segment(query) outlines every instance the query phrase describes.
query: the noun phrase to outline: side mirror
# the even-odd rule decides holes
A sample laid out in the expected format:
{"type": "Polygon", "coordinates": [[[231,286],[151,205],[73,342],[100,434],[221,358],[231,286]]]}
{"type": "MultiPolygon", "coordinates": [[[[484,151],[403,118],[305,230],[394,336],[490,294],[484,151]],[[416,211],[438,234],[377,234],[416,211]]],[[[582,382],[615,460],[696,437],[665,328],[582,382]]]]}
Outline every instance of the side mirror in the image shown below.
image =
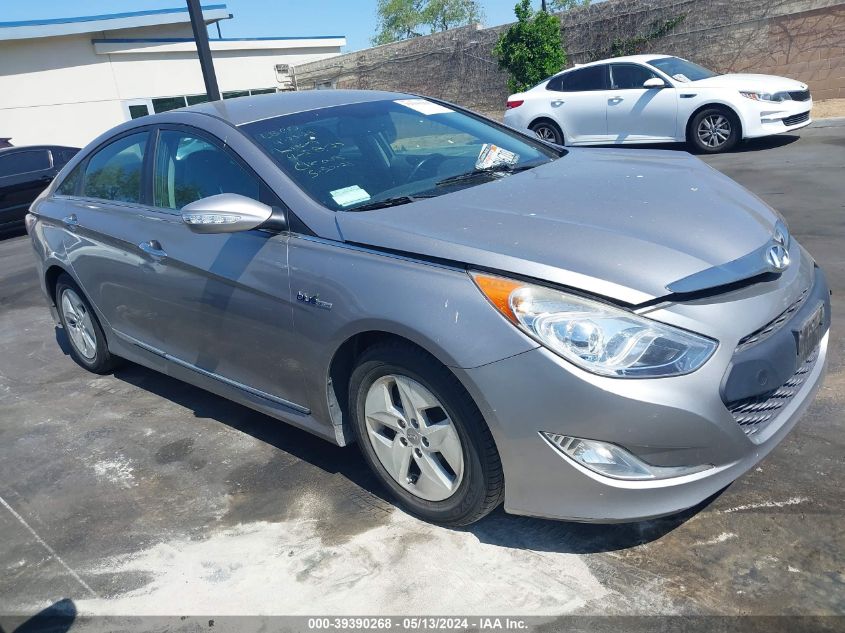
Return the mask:
{"type": "Polygon", "coordinates": [[[660,78],[654,77],[645,81],[642,88],[650,89],[654,89],[665,88],[666,84],[664,80],[660,78]]]}
{"type": "Polygon", "coordinates": [[[231,193],[225,193],[204,198],[185,205],[181,211],[182,220],[193,232],[202,234],[231,233],[254,229],[264,224],[274,216],[274,211],[272,207],[247,197],[231,193]]]}

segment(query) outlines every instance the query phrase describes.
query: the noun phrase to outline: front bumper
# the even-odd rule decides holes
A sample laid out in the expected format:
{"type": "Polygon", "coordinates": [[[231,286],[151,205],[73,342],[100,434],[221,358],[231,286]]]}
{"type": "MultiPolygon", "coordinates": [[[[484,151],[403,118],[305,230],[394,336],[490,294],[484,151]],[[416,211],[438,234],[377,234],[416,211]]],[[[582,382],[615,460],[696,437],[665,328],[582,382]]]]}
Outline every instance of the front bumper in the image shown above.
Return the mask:
{"type": "MultiPolygon", "coordinates": [[[[591,522],[626,522],[670,514],[692,507],[731,483],[765,457],[787,435],[812,401],[826,370],[829,331],[819,345],[816,360],[798,391],[779,411],[764,433],[752,439],[732,416],[720,393],[720,380],[729,365],[737,339],[721,339],[723,350],[696,373],[672,378],[640,380],[604,378],[585,373],[543,347],[497,362],[460,372],[460,376],[485,415],[498,446],[505,473],[505,509],[510,513],[591,522]],[[640,481],[614,479],[597,474],[561,454],[542,438],[542,431],[615,443],[655,466],[714,465],[706,471],[675,478],[640,481]]],[[[821,293],[829,292],[823,275],[817,273],[814,288],[821,293]]],[[[810,273],[804,265],[801,275],[795,274],[796,283],[805,282],[810,273]]],[[[737,300],[736,310],[748,306],[737,300]]]]}
{"type": "Polygon", "coordinates": [[[810,114],[812,107],[812,99],[805,101],[759,102],[743,98],[742,108],[743,128],[743,138],[757,138],[797,130],[807,126],[812,122],[810,114]]]}

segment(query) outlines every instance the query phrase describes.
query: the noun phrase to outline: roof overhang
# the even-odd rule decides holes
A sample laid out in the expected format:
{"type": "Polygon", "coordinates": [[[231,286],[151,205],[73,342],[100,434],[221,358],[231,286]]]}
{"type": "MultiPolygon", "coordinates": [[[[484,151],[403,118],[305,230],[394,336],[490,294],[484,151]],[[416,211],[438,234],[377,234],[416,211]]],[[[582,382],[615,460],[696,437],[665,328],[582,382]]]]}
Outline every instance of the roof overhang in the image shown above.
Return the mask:
{"type": "MultiPolygon", "coordinates": [[[[211,51],[272,50],[286,50],[320,48],[339,48],[346,45],[346,38],[342,36],[314,36],[308,37],[243,38],[209,39],[211,51]]],[[[158,54],[182,52],[197,52],[194,40],[190,38],[152,38],[150,39],[96,39],[92,41],[96,54],[158,54]]]]}
{"type": "MultiPolygon", "coordinates": [[[[10,22],[0,22],[0,40],[32,39],[70,35],[190,22],[188,11],[186,7],[89,16],[10,22]]],[[[225,4],[212,4],[202,6],[203,17],[207,24],[232,17],[225,4]]]]}

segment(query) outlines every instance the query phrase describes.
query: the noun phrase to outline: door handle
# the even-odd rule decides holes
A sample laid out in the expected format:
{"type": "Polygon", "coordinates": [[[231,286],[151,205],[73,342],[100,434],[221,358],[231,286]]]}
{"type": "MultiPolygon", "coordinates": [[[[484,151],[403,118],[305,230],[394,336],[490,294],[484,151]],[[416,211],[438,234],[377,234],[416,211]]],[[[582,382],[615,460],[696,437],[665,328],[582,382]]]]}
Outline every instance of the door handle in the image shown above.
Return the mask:
{"type": "Polygon", "coordinates": [[[138,248],[155,259],[162,259],[168,256],[167,254],[162,248],[160,243],[156,240],[151,240],[137,244],[138,248]]]}
{"type": "Polygon", "coordinates": [[[551,106],[554,107],[558,107],[564,104],[564,101],[562,100],[555,100],[551,101],[551,106]]]}
{"type": "Polygon", "coordinates": [[[614,103],[618,103],[624,100],[624,98],[620,96],[616,96],[609,99],[609,102],[614,103]]]}
{"type": "Polygon", "coordinates": [[[71,215],[64,217],[62,221],[69,230],[75,230],[79,223],[76,214],[71,214],[71,215]]]}

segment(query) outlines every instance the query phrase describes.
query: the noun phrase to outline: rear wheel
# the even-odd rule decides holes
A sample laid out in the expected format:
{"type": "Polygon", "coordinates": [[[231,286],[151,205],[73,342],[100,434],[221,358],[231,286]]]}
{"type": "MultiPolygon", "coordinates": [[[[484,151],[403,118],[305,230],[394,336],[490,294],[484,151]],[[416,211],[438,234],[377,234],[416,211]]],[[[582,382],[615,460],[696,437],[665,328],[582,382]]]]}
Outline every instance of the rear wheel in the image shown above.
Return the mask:
{"type": "Polygon", "coordinates": [[[56,294],[56,304],[62,325],[70,344],[71,356],[82,367],[92,372],[100,374],[108,373],[118,365],[119,359],[111,355],[107,347],[105,335],[90,304],[74,281],[67,274],[63,274],[57,279],[56,294]]]}
{"type": "Polygon", "coordinates": [[[429,521],[454,526],[466,525],[477,521],[498,506],[503,497],[504,485],[501,464],[493,439],[476,405],[451,372],[425,352],[410,345],[396,343],[377,345],[364,352],[351,376],[350,385],[350,406],[352,420],[361,451],[370,466],[401,506],[411,513],[429,521]]]}
{"type": "Polygon", "coordinates": [[[703,110],[693,117],[688,130],[688,140],[697,151],[705,153],[717,153],[727,151],[736,145],[740,137],[740,125],[735,113],[721,107],[712,107],[703,110]]]}
{"type": "Polygon", "coordinates": [[[530,128],[539,139],[562,146],[564,142],[564,137],[562,132],[556,124],[550,121],[545,120],[541,120],[532,124],[530,128]]]}

